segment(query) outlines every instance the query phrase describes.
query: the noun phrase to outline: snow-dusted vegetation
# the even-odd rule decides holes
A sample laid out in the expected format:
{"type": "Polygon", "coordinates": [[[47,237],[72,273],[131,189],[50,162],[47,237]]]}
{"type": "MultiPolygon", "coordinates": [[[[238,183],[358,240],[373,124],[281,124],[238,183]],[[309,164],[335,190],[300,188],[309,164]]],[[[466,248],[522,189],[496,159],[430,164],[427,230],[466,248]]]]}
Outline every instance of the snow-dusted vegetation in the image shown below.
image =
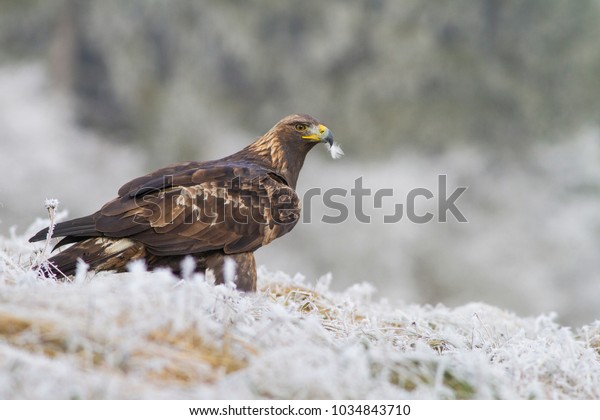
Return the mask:
{"type": "MultiPolygon", "coordinates": [[[[73,217],[88,213],[113,196],[119,184],[143,171],[139,155],[123,145],[100,146],[100,139],[71,125],[68,108],[45,89],[43,72],[36,66],[0,73],[5,106],[0,118],[0,131],[12,154],[0,155],[6,175],[1,179],[3,233],[0,237],[0,398],[600,398],[600,324],[595,323],[598,243],[590,226],[597,226],[598,196],[583,187],[597,184],[598,140],[593,132],[568,145],[540,146],[535,153],[536,170],[527,172],[520,164],[490,172],[491,158],[471,148],[433,158],[413,154],[394,158],[394,162],[370,165],[328,161],[325,178],[318,152],[307,162],[300,189],[341,187],[349,189],[360,175],[368,188],[394,188],[399,197],[417,185],[435,189],[435,174],[448,173],[452,184],[471,186],[462,205],[470,224],[381,224],[381,216],[393,203],[373,214],[373,223],[366,225],[351,219],[335,226],[319,222],[322,215],[332,213],[314,199],[310,223],[302,223],[292,233],[258,253],[258,261],[271,269],[305,273],[306,279],[262,269],[259,273],[259,293],[247,295],[189,274],[182,280],[167,273],[148,273],[138,264],[127,274],[80,274],[71,284],[38,277],[30,267],[42,261],[41,245],[28,243],[26,239],[49,222],[41,219],[25,230],[26,221],[43,214],[45,197],[58,197],[73,217]],[[536,314],[555,310],[560,315],[572,313],[572,329],[550,314],[522,318],[510,310],[536,314]],[[446,306],[418,305],[409,302],[445,302],[446,306]],[[334,275],[330,288],[329,277],[315,280],[329,270],[334,275]],[[467,301],[493,302],[497,307],[467,301]],[[374,236],[382,246],[371,244],[374,236]],[[28,162],[28,171],[18,162],[28,162]]],[[[344,200],[352,210],[351,196],[344,200]]]]}
{"type": "Polygon", "coordinates": [[[29,268],[41,256],[25,238],[44,223],[40,220],[23,236],[0,237],[0,398],[226,398],[343,399],[366,398],[600,398],[600,324],[573,329],[558,325],[550,314],[525,319],[498,308],[475,303],[455,308],[440,306],[399,305],[372,299],[373,287],[367,283],[354,285],[342,293],[329,290],[329,275],[313,284],[298,276],[259,270],[259,293],[246,295],[228,286],[211,284],[210,278],[188,273],[179,279],[168,272],[147,272],[141,263],[132,264],[129,274],[79,272],[73,282],[62,283],[40,277],[29,268]]]}

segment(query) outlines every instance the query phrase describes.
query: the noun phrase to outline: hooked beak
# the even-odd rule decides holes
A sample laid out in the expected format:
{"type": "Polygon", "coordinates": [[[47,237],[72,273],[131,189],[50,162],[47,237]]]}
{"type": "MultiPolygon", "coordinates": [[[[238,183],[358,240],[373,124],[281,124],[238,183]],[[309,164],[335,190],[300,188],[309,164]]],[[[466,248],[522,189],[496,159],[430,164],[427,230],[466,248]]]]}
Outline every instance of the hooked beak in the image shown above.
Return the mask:
{"type": "Polygon", "coordinates": [[[320,123],[317,127],[313,126],[309,135],[302,136],[302,138],[318,142],[323,142],[327,143],[331,146],[333,143],[333,133],[327,127],[320,123]]]}

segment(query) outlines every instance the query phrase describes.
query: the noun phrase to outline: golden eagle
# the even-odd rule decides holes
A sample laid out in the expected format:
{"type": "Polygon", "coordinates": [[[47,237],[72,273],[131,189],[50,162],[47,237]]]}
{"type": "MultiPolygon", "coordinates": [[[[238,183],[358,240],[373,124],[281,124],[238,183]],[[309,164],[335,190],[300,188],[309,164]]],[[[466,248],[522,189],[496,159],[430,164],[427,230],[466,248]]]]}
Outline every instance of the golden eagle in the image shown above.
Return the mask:
{"type": "MultiPolygon", "coordinates": [[[[130,181],[119,189],[118,196],[92,215],[60,223],[55,226],[52,237],[63,237],[55,248],[71,243],[75,244],[49,259],[48,269],[54,276],[69,276],[75,273],[78,259],[83,260],[93,270],[124,271],[131,260],[145,259],[148,268],[166,267],[178,274],[183,258],[189,255],[194,258],[197,271],[213,270],[217,283],[225,282],[224,264],[228,256],[235,262],[235,283],[239,289],[249,291],[256,290],[256,267],[253,252],[262,246],[289,232],[298,222],[300,214],[300,202],[295,190],[299,173],[308,152],[321,141],[334,148],[332,131],[309,115],[291,115],[284,118],[255,142],[236,153],[221,159],[203,162],[188,162],[171,165],[130,181]]],[[[29,242],[44,240],[48,233],[48,227],[32,237],[29,242]]]]}

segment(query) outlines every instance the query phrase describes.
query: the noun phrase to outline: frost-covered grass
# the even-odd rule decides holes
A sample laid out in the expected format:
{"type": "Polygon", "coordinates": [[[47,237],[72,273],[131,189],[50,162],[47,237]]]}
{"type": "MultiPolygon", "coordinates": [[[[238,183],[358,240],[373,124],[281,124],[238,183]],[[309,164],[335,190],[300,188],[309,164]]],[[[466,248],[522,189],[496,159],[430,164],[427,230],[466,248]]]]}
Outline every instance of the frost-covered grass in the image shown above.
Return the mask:
{"type": "Polygon", "coordinates": [[[557,324],[550,315],[524,319],[501,309],[477,302],[452,309],[444,306],[397,305],[373,299],[373,288],[368,284],[358,284],[342,292],[330,291],[328,275],[312,284],[301,277],[259,270],[259,293],[245,294],[224,285],[216,286],[197,274],[180,279],[167,272],[148,273],[141,264],[134,264],[128,274],[107,273],[80,275],[70,284],[37,277],[28,267],[37,257],[25,237],[41,226],[41,220],[23,236],[0,237],[0,398],[194,398],[229,399],[282,398],[287,399],[428,398],[600,398],[600,323],[574,330],[557,324]]]}
{"type": "MultiPolygon", "coordinates": [[[[306,273],[308,280],[262,270],[259,275],[260,293],[247,296],[222,286],[214,287],[199,278],[177,279],[167,273],[145,273],[140,267],[126,275],[104,274],[81,276],[69,285],[38,278],[27,268],[40,259],[26,239],[47,221],[21,232],[34,215],[44,215],[43,198],[57,197],[75,218],[96,211],[126,181],[147,171],[142,154],[129,146],[110,142],[73,124],[69,108],[50,91],[42,69],[37,66],[0,70],[0,137],[8,153],[0,154],[0,233],[0,398],[454,398],[599,398],[600,324],[598,318],[600,199],[600,136],[596,131],[553,146],[540,146],[514,165],[468,148],[435,158],[413,153],[390,157],[388,162],[325,161],[325,150],[316,150],[303,168],[300,188],[352,188],[355,179],[363,176],[365,188],[392,188],[400,201],[410,188],[427,187],[435,191],[437,174],[448,174],[451,186],[469,185],[468,195],[460,200],[469,224],[382,224],[381,218],[397,201],[389,199],[368,225],[352,219],[336,226],[318,222],[323,214],[333,214],[315,199],[311,222],[300,225],[290,234],[258,252],[258,262],[273,268],[306,273]],[[561,318],[546,316],[524,318],[484,304],[463,304],[479,299],[524,314],[556,311],[561,318]],[[400,297],[406,302],[446,302],[448,307],[397,303],[400,297]],[[325,279],[315,282],[318,273],[333,271],[331,288],[325,279]],[[349,286],[366,280],[380,289],[375,293],[369,285],[349,286]],[[569,329],[559,325],[556,318],[577,327],[569,329]]],[[[229,136],[214,147],[237,147],[229,136]]],[[[217,158],[232,149],[192,159],[217,158]]]]}

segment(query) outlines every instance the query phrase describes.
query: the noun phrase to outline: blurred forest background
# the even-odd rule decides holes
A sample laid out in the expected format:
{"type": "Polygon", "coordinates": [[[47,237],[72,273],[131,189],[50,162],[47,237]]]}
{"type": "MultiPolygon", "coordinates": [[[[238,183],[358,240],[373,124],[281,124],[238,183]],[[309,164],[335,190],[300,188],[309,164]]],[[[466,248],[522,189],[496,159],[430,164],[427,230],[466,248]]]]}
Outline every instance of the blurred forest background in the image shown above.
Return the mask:
{"type": "MultiPolygon", "coordinates": [[[[173,161],[213,159],[238,150],[289,113],[311,113],[331,128],[347,154],[342,161],[331,161],[323,147],[312,152],[300,177],[299,192],[315,186],[351,188],[361,175],[365,188],[394,188],[395,198],[386,200],[384,209],[369,208],[373,223],[363,224],[352,218],[339,226],[320,223],[322,214],[336,214],[313,201],[312,224],[299,224],[291,234],[257,253],[259,264],[315,279],[330,271],[337,289],[368,280],[388,299],[454,305],[475,300],[501,306],[525,315],[556,310],[562,323],[578,324],[599,318],[600,273],[600,0],[521,0],[415,0],[295,1],[0,0],[0,233],[22,233],[35,218],[44,216],[43,199],[57,197],[73,217],[87,214],[115,195],[119,186],[132,177],[173,161]],[[437,174],[447,174],[450,190],[459,185],[470,187],[457,204],[470,222],[414,225],[407,220],[388,226],[382,220],[411,188],[427,187],[437,191],[437,174]]],[[[435,203],[426,203],[420,211],[435,210],[435,203]]]]}

